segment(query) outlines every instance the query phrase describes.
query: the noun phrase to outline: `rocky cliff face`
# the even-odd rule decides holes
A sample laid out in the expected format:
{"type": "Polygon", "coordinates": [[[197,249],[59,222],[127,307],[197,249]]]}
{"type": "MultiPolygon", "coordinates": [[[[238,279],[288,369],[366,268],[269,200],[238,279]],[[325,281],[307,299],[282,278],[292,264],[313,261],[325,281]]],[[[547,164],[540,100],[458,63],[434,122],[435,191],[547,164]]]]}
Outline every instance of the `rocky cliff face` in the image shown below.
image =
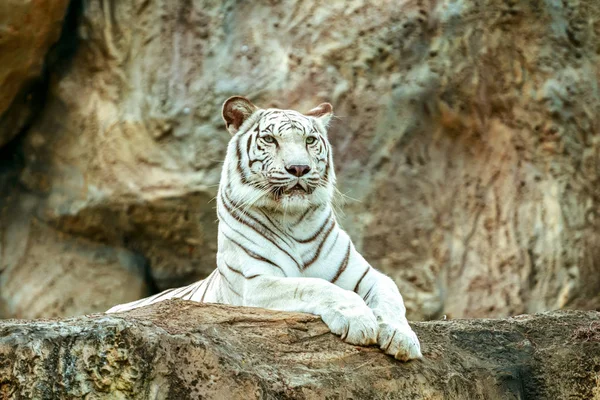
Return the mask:
{"type": "Polygon", "coordinates": [[[375,347],[358,347],[347,344],[329,332],[320,319],[312,315],[177,301],[170,301],[123,314],[81,317],[65,320],[0,322],[0,396],[4,398],[37,399],[103,398],[118,399],[419,399],[583,399],[600,400],[600,315],[596,312],[561,312],[499,320],[426,322],[413,324],[423,346],[424,360],[403,363],[385,355],[375,347]]]}
{"type": "Polygon", "coordinates": [[[30,120],[40,101],[41,93],[37,90],[43,78],[47,53],[58,40],[60,35],[68,3],[68,0],[44,0],[33,2],[25,2],[18,0],[5,0],[0,6],[0,87],[2,91],[0,97],[0,147],[8,142],[20,132],[30,120]]]}
{"type": "MultiPolygon", "coordinates": [[[[343,223],[367,259],[395,279],[405,297],[410,318],[502,316],[567,307],[600,308],[600,237],[598,223],[600,142],[598,72],[600,45],[600,7],[596,1],[533,2],[479,1],[274,2],[104,1],[82,0],[69,37],[78,39],[72,55],[52,63],[44,106],[29,129],[6,149],[0,176],[0,309],[4,318],[70,315],[101,310],[163,288],[185,284],[205,276],[214,267],[216,229],[213,199],[227,139],[219,114],[220,103],[232,94],[244,94],[260,105],[307,110],[322,101],[331,102],[338,117],[330,128],[341,191],[348,196],[343,223]]],[[[0,65],[1,75],[10,68],[29,68],[9,62],[0,65]]],[[[17,95],[4,91],[1,104],[10,104],[17,95]]],[[[48,47],[41,46],[35,59],[40,64],[48,47]]]]}

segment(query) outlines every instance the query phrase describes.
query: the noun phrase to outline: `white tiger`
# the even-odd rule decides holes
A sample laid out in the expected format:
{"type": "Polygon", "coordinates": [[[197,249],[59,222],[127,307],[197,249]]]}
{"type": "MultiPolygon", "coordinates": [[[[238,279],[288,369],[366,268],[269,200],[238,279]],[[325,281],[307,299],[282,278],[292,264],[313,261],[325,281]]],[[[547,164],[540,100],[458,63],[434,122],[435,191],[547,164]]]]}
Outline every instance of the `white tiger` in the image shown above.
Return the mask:
{"type": "Polygon", "coordinates": [[[378,344],[384,352],[400,360],[421,358],[419,341],[407,322],[402,297],[393,281],[370,266],[355,249],[347,233],[338,225],[331,205],[335,181],[331,147],[327,139],[326,127],[332,115],[332,105],[324,103],[305,114],[290,110],[260,109],[244,97],[234,96],[223,104],[222,115],[232,137],[228,146],[217,197],[218,239],[217,269],[205,279],[185,287],[167,290],[152,297],[114,307],[106,312],[118,312],[173,298],[318,314],[331,330],[347,342],[358,345],[378,344]]]}

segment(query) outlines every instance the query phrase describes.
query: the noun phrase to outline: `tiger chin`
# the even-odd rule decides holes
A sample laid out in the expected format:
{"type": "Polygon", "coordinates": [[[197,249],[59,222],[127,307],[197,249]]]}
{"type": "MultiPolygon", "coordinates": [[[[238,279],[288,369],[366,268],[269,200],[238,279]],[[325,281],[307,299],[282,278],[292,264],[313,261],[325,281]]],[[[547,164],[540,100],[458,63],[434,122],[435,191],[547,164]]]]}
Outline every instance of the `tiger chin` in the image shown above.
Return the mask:
{"type": "Polygon", "coordinates": [[[221,114],[231,137],[227,150],[217,197],[218,233],[217,267],[206,279],[181,288],[170,289],[151,297],[111,308],[108,312],[120,312],[172,298],[318,314],[332,332],[347,342],[356,345],[377,345],[387,354],[404,361],[422,357],[418,339],[406,320],[403,300],[393,280],[375,269],[358,253],[346,232],[337,223],[332,204],[336,181],[331,147],[327,137],[327,126],[333,114],[332,105],[324,103],[304,114],[291,110],[261,109],[244,97],[234,96],[224,102],[221,114]]]}

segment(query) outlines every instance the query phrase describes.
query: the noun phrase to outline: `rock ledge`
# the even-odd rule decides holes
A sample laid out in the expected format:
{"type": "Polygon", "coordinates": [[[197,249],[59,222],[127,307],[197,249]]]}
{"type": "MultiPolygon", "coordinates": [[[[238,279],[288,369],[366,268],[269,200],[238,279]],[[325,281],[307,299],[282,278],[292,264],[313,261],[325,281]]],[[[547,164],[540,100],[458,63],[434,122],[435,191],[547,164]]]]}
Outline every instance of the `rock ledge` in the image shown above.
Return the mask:
{"type": "Polygon", "coordinates": [[[346,344],[329,332],[319,318],[313,315],[178,301],[167,302],[121,314],[99,314],[60,320],[0,320],[0,398],[80,398],[177,399],[192,398],[215,399],[350,399],[518,399],[565,398],[600,399],[600,312],[565,311],[522,316],[501,320],[459,320],[413,323],[422,343],[425,359],[404,364],[384,355],[376,348],[363,348],[346,344]]]}

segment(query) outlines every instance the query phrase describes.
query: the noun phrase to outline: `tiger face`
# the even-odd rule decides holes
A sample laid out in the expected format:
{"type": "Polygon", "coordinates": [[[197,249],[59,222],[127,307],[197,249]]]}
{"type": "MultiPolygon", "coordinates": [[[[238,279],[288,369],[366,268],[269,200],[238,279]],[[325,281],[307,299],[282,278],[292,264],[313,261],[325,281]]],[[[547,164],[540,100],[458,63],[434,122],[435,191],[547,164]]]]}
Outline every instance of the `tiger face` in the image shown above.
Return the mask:
{"type": "Polygon", "coordinates": [[[230,200],[239,205],[260,207],[287,212],[301,212],[311,207],[330,202],[334,191],[335,177],[332,160],[331,148],[327,139],[326,126],[332,114],[332,106],[325,103],[305,114],[290,110],[270,109],[259,109],[246,99],[241,97],[234,97],[227,100],[223,107],[223,117],[229,132],[233,135],[228,148],[222,182],[227,182],[226,193],[230,200]]]}

